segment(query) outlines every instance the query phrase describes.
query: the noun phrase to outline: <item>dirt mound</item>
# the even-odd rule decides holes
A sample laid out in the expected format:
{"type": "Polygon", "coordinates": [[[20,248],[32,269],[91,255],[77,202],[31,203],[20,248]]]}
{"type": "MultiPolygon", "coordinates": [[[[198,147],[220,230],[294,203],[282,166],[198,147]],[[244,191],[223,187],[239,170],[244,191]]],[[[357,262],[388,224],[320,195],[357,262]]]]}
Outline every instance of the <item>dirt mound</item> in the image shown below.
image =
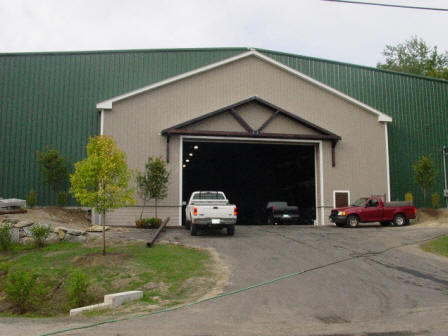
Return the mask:
{"type": "Polygon", "coordinates": [[[80,256],[73,258],[73,263],[79,266],[95,267],[96,266],[113,266],[121,264],[126,260],[130,258],[130,255],[119,253],[107,253],[105,257],[101,254],[88,254],[80,256]]]}
{"type": "Polygon", "coordinates": [[[448,209],[421,208],[417,212],[417,219],[416,224],[424,226],[444,226],[448,225],[448,209]]]}

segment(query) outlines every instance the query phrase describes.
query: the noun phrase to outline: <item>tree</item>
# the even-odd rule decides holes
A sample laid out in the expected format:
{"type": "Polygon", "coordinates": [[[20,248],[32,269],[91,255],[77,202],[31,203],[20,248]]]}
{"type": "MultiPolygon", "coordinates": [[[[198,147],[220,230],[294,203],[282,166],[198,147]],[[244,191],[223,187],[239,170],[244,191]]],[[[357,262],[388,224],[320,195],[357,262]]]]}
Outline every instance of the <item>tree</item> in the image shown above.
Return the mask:
{"type": "Polygon", "coordinates": [[[143,175],[138,171],[136,179],[138,188],[138,192],[143,201],[143,206],[140,217],[142,219],[143,211],[147,201],[151,199],[155,199],[155,216],[157,219],[157,206],[158,200],[164,199],[167,195],[167,184],[169,180],[169,176],[170,174],[167,170],[165,161],[160,158],[155,158],[149,157],[147,162],[145,165],[145,169],[143,175]]]}
{"type": "Polygon", "coordinates": [[[414,171],[414,178],[416,182],[422,190],[424,198],[424,204],[426,204],[426,194],[429,189],[434,185],[435,181],[436,173],[432,159],[426,156],[422,156],[416,163],[413,167],[414,171]]]}
{"type": "Polygon", "coordinates": [[[37,161],[41,166],[41,172],[43,177],[43,181],[51,186],[55,194],[60,186],[68,179],[69,175],[69,168],[70,166],[66,159],[53,147],[47,148],[42,152],[38,151],[38,157],[37,161]]]}
{"type": "Polygon", "coordinates": [[[385,57],[385,63],[377,63],[378,68],[415,74],[444,79],[448,80],[448,52],[439,53],[436,46],[432,47],[428,46],[424,41],[416,36],[412,36],[411,39],[402,44],[400,43],[395,46],[387,45],[386,46],[382,53],[385,57]]]}
{"type": "Polygon", "coordinates": [[[125,158],[125,153],[118,149],[112,138],[107,136],[91,137],[87,146],[87,158],[75,164],[75,172],[70,177],[71,185],[70,192],[81,205],[92,207],[98,213],[102,214],[103,222],[103,255],[106,254],[105,230],[106,212],[110,210],[134,204],[136,202],[133,196],[135,190],[129,187],[129,183],[131,176],[131,172],[128,168],[125,158]]]}

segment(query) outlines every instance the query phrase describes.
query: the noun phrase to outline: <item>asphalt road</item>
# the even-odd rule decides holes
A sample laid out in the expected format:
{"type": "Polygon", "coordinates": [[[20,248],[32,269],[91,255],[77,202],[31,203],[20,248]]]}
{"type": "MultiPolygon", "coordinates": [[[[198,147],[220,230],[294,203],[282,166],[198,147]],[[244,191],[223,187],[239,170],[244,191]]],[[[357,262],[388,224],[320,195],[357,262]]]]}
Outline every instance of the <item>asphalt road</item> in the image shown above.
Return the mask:
{"type": "MultiPolygon", "coordinates": [[[[224,292],[229,292],[299,271],[304,272],[270,284],[175,311],[68,332],[63,335],[171,335],[194,336],[241,335],[341,335],[390,336],[433,335],[447,336],[448,330],[448,260],[421,252],[417,245],[423,241],[448,233],[448,228],[388,227],[372,226],[349,229],[332,227],[272,226],[237,227],[235,237],[226,237],[224,232],[191,237],[186,231],[170,230],[161,238],[186,244],[215,248],[223,261],[230,269],[230,285],[224,292]]],[[[85,324],[95,320],[72,320],[65,318],[45,320],[0,319],[0,335],[35,335],[85,324]]]]}

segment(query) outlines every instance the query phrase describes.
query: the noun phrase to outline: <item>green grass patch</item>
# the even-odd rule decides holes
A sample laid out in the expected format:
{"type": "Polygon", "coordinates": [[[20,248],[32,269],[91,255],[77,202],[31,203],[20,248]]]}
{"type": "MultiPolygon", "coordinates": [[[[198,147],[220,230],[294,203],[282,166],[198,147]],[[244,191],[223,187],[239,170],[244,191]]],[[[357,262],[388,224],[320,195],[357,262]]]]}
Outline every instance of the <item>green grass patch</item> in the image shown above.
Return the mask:
{"type": "Polygon", "coordinates": [[[438,238],[434,240],[428,242],[422,245],[421,247],[424,251],[436,254],[443,256],[448,257],[448,236],[443,236],[445,237],[438,238]]]}
{"type": "MultiPolygon", "coordinates": [[[[176,245],[158,245],[149,249],[143,244],[112,246],[108,247],[108,254],[104,257],[101,253],[101,247],[85,247],[78,243],[60,242],[40,249],[20,248],[0,258],[0,315],[9,316],[14,313],[14,309],[8,305],[2,284],[11,272],[30,271],[38,273],[38,281],[45,289],[39,305],[25,316],[53,316],[67,313],[71,308],[75,308],[69,299],[68,294],[70,275],[77,269],[88,275],[90,284],[88,292],[88,304],[102,303],[104,294],[140,289],[144,291],[144,296],[140,304],[151,304],[160,303],[161,308],[184,302],[198,291],[197,282],[193,279],[200,279],[202,288],[214,286],[214,281],[210,270],[211,260],[210,254],[204,251],[176,245]]],[[[94,312],[92,316],[102,313],[94,312]]]]}

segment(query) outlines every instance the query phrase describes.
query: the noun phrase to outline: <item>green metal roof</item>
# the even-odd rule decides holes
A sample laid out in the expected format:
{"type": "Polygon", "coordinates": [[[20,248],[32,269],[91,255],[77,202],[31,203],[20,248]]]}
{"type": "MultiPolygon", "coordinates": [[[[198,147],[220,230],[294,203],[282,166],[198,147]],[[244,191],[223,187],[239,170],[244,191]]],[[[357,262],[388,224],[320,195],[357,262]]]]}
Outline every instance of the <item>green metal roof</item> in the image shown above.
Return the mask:
{"type": "MultiPolygon", "coordinates": [[[[55,200],[48,187],[42,185],[38,166],[36,162],[36,150],[43,150],[46,145],[53,145],[73,163],[85,157],[85,147],[89,136],[98,134],[98,115],[95,108],[96,103],[159,81],[224,59],[247,51],[251,48],[208,48],[204,49],[174,49],[29,53],[0,54],[0,197],[25,197],[30,188],[38,189],[39,204],[50,204],[55,200]]],[[[402,199],[405,192],[410,191],[420,196],[412,177],[412,164],[422,155],[431,155],[436,161],[439,172],[437,186],[439,192],[443,190],[441,147],[448,144],[448,81],[441,80],[350,64],[262,49],[255,49],[266,55],[361,101],[391,116],[393,120],[389,127],[392,199],[402,199]]]]}

